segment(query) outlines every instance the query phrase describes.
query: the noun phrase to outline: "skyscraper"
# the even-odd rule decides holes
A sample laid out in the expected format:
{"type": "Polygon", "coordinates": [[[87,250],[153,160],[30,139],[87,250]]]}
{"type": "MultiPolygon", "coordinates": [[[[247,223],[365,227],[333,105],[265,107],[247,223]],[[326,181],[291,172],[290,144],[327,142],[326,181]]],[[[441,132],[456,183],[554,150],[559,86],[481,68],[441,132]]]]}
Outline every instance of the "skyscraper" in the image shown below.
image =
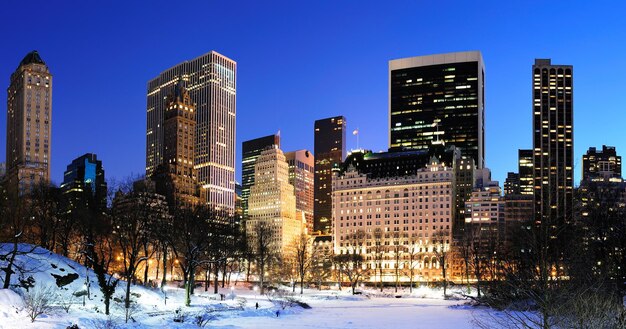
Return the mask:
{"type": "Polygon", "coordinates": [[[256,160],[263,150],[270,148],[276,147],[280,148],[280,136],[276,134],[262,137],[251,140],[245,141],[242,144],[242,172],[241,199],[244,219],[247,215],[248,205],[248,200],[250,193],[250,187],[255,183],[255,175],[254,171],[256,160]]]}
{"type": "Polygon", "coordinates": [[[484,64],[480,51],[471,51],[398,59],[389,61],[389,148],[428,149],[433,144],[442,143],[460,148],[463,155],[472,158],[479,169],[485,165],[484,112],[484,64]]]}
{"type": "Polygon", "coordinates": [[[307,150],[299,150],[285,153],[286,160],[289,166],[289,183],[294,186],[296,199],[296,208],[297,216],[303,216],[305,220],[305,226],[309,235],[313,232],[314,193],[314,156],[307,150]]]}
{"type": "Polygon", "coordinates": [[[333,168],[338,168],[342,163],[346,155],[345,146],[346,148],[345,140],[346,120],[342,115],[315,121],[314,132],[315,175],[314,192],[315,203],[314,206],[314,230],[329,234],[332,228],[331,222],[332,214],[332,172],[333,168]]]}
{"type": "Polygon", "coordinates": [[[97,154],[87,153],[82,156],[75,159],[68,165],[64,175],[63,182],[60,187],[63,194],[65,203],[64,210],[69,211],[73,210],[78,204],[78,202],[83,202],[83,206],[96,207],[102,211],[106,209],[107,203],[107,184],[105,178],[105,172],[102,165],[102,161],[97,159],[97,154]],[[89,203],[94,201],[94,205],[89,203]]]}
{"type": "Polygon", "coordinates": [[[569,65],[552,65],[550,59],[536,59],[533,68],[533,118],[534,186],[535,214],[537,222],[546,221],[552,223],[559,223],[566,222],[572,219],[573,185],[573,67],[569,65]]]}
{"type": "Polygon", "coordinates": [[[50,182],[51,131],[52,101],[52,76],[47,65],[36,51],[32,51],[24,57],[10,79],[10,84],[7,90],[8,95],[7,102],[6,180],[8,190],[14,193],[26,193],[30,187],[41,182],[50,182]]]}
{"type": "Polygon", "coordinates": [[[534,164],[534,157],[533,150],[525,149],[519,149],[518,152],[518,167],[520,186],[520,193],[524,195],[534,195],[534,172],[533,168],[534,164]]]}
{"type": "Polygon", "coordinates": [[[197,176],[197,171],[194,166],[194,158],[196,127],[196,106],[192,103],[189,93],[182,85],[182,81],[179,81],[171,94],[167,96],[167,106],[165,111],[164,130],[164,159],[162,164],[158,166],[153,176],[156,182],[156,190],[167,197],[168,206],[175,207],[180,205],[191,206],[197,205],[199,201],[199,192],[197,176]]]}
{"type": "Polygon", "coordinates": [[[164,124],[167,101],[166,96],[170,94],[179,80],[184,81],[192,102],[196,104],[196,125],[194,166],[197,171],[198,181],[206,197],[203,201],[213,208],[234,213],[235,156],[236,92],[236,62],[216,52],[212,51],[199,57],[179,64],[167,70],[148,82],[147,95],[147,126],[146,175],[151,176],[164,158],[164,124]]]}

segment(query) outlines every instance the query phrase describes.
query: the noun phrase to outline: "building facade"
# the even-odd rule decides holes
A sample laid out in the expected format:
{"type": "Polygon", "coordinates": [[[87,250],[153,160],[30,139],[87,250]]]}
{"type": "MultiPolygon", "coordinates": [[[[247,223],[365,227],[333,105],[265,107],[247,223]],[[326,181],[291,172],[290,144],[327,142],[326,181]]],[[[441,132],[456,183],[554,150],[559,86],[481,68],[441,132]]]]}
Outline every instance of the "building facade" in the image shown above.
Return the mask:
{"type": "Polygon", "coordinates": [[[561,223],[571,221],[573,214],[573,72],[572,65],[553,65],[550,59],[536,59],[533,68],[533,156],[535,213],[537,222],[561,223]]]}
{"type": "Polygon", "coordinates": [[[603,145],[602,147],[602,151],[598,151],[595,147],[590,147],[583,157],[582,180],[590,180],[598,178],[600,179],[621,178],[622,176],[621,161],[621,156],[617,155],[615,147],[603,145]]]}
{"type": "Polygon", "coordinates": [[[164,148],[163,153],[163,163],[157,167],[153,176],[156,182],[157,191],[167,197],[169,207],[177,207],[181,206],[192,207],[197,205],[200,199],[197,172],[194,166],[196,135],[196,106],[191,100],[189,92],[183,86],[183,82],[179,81],[174,88],[171,94],[167,96],[167,105],[165,111],[163,127],[164,136],[163,141],[164,148]]]}
{"type": "Polygon", "coordinates": [[[246,233],[252,247],[254,248],[259,226],[264,225],[271,228],[270,245],[271,250],[278,254],[284,254],[290,252],[294,242],[299,235],[303,233],[303,221],[296,216],[296,198],[293,185],[289,184],[289,170],[284,153],[277,147],[262,151],[255,163],[255,183],[251,186],[248,207],[248,217],[246,221],[246,233]]]}
{"type": "Polygon", "coordinates": [[[305,224],[306,233],[310,235],[313,231],[314,192],[314,156],[307,150],[299,150],[285,153],[286,160],[289,166],[289,183],[294,186],[296,201],[296,209],[297,215],[304,220],[305,224]]]}
{"type": "Polygon", "coordinates": [[[433,157],[428,164],[411,175],[373,178],[352,167],[342,174],[338,174],[333,181],[333,241],[335,254],[358,253],[363,255],[364,261],[365,280],[391,282],[396,281],[396,273],[403,273],[398,280],[404,282],[431,281],[440,280],[442,276],[438,252],[450,252],[454,219],[454,168],[446,166],[433,157]],[[414,274],[413,281],[407,274],[412,268],[414,274]]]}
{"type": "Polygon", "coordinates": [[[5,180],[7,189],[11,192],[20,194],[27,193],[35,184],[50,182],[52,95],[52,75],[47,65],[36,51],[32,51],[23,58],[18,67],[10,77],[10,84],[7,90],[7,128],[6,151],[6,173],[5,180]]]}
{"type": "Polygon", "coordinates": [[[200,201],[217,210],[226,211],[232,214],[234,210],[236,111],[236,62],[216,52],[212,51],[194,59],[179,64],[163,72],[148,82],[147,91],[146,176],[150,177],[164,160],[165,153],[164,142],[164,125],[166,109],[168,104],[166,96],[171,94],[175,85],[181,80],[188,91],[192,102],[196,104],[196,125],[194,166],[197,171],[198,182],[203,190],[201,194],[205,198],[200,201]]]}
{"type": "Polygon", "coordinates": [[[250,187],[255,183],[255,171],[254,171],[256,160],[262,151],[276,146],[280,149],[280,137],[278,134],[274,134],[242,142],[242,177],[241,192],[243,216],[246,217],[248,209],[248,200],[250,193],[250,187]]]}
{"type": "Polygon", "coordinates": [[[331,229],[332,205],[331,195],[332,189],[332,171],[341,165],[345,158],[346,154],[346,144],[345,140],[346,122],[344,116],[338,116],[315,121],[314,132],[315,175],[314,192],[314,230],[325,233],[330,233],[331,229]]]}
{"type": "Polygon", "coordinates": [[[484,66],[481,52],[472,51],[436,55],[422,56],[392,60],[389,63],[389,148],[420,149],[429,149],[434,142],[459,147],[463,155],[473,159],[478,168],[483,168],[485,163],[484,114],[484,66]]]}

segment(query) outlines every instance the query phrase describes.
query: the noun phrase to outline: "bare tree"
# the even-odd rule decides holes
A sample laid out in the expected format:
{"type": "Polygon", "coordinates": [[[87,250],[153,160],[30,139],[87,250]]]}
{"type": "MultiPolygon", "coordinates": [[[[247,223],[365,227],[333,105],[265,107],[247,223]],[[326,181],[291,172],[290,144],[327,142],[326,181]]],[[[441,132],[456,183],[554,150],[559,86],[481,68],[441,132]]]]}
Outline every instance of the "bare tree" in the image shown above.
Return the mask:
{"type": "Polygon", "coordinates": [[[26,197],[21,197],[14,193],[9,193],[2,188],[0,198],[0,220],[2,225],[0,226],[1,240],[11,242],[0,250],[0,260],[5,261],[5,267],[0,267],[0,271],[4,272],[4,278],[3,289],[8,289],[10,286],[12,274],[23,272],[16,260],[18,256],[28,255],[33,253],[38,246],[32,245],[21,245],[21,243],[27,242],[27,238],[26,234],[31,224],[28,210],[30,206],[30,200],[26,197]]]}
{"type": "Polygon", "coordinates": [[[351,285],[352,293],[356,293],[356,287],[364,274],[363,268],[364,258],[361,253],[363,244],[364,244],[365,234],[362,230],[357,230],[349,235],[347,241],[347,253],[336,255],[334,258],[335,263],[338,267],[341,274],[345,275],[348,279],[351,285]]]}
{"type": "Polygon", "coordinates": [[[300,294],[303,294],[304,281],[311,267],[313,262],[314,256],[311,249],[312,245],[309,237],[305,234],[301,234],[294,240],[294,257],[296,270],[299,277],[300,283],[300,294]]]}
{"type": "Polygon", "coordinates": [[[394,265],[395,287],[395,292],[398,292],[399,285],[399,281],[401,270],[402,265],[404,262],[403,258],[403,254],[406,249],[401,240],[402,236],[401,236],[400,232],[394,232],[392,240],[392,248],[394,260],[394,265]]]}
{"type": "Polygon", "coordinates": [[[126,321],[128,321],[130,306],[130,291],[131,283],[135,280],[135,276],[140,265],[148,260],[146,256],[142,255],[145,245],[150,241],[150,232],[152,225],[160,220],[159,217],[167,215],[167,205],[163,197],[157,194],[148,191],[141,188],[141,184],[137,183],[134,187],[132,192],[127,193],[119,192],[113,203],[112,219],[114,224],[114,235],[116,243],[122,255],[124,275],[127,281],[126,285],[125,308],[127,311],[126,321]]]}
{"type": "Polygon", "coordinates": [[[419,255],[421,254],[414,238],[412,238],[409,245],[406,249],[406,255],[408,256],[407,269],[406,271],[409,278],[409,290],[412,294],[414,284],[415,272],[419,265],[419,255]]]}
{"type": "Polygon", "coordinates": [[[375,269],[374,267],[374,278],[377,272],[379,277],[380,290],[382,293],[383,289],[383,269],[382,262],[384,257],[385,251],[385,247],[383,244],[383,240],[384,234],[381,228],[375,228],[372,234],[372,242],[373,247],[371,249],[371,253],[373,256],[375,269]]]}
{"type": "Polygon", "coordinates": [[[33,289],[26,292],[24,297],[24,301],[25,309],[32,323],[36,320],[36,318],[43,314],[49,314],[53,309],[53,305],[56,300],[56,295],[52,287],[38,287],[33,289]]]}
{"type": "Polygon", "coordinates": [[[433,251],[438,261],[441,270],[443,281],[444,295],[444,299],[447,295],[447,264],[449,256],[449,232],[445,230],[439,230],[432,234],[431,240],[433,251]]]}
{"type": "Polygon", "coordinates": [[[203,207],[197,207],[193,209],[187,208],[179,208],[174,216],[175,225],[174,226],[174,241],[172,250],[178,261],[178,265],[183,273],[183,277],[186,297],[185,304],[189,307],[191,300],[192,288],[195,284],[195,274],[198,267],[206,261],[205,254],[208,250],[209,244],[210,225],[209,224],[210,216],[208,210],[203,207]]]}
{"type": "Polygon", "coordinates": [[[259,278],[260,293],[264,295],[265,274],[272,263],[278,259],[278,255],[272,239],[272,224],[265,221],[257,221],[251,222],[250,220],[247,224],[249,225],[248,229],[248,240],[252,248],[255,260],[257,273],[259,278]]]}

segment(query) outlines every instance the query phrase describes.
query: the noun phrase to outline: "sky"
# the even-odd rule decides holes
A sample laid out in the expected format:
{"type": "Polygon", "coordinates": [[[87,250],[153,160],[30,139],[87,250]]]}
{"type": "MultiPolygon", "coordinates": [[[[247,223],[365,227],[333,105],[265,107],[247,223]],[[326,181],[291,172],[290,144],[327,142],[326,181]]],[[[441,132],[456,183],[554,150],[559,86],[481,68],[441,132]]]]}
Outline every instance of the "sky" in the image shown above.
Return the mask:
{"type": "MultiPolygon", "coordinates": [[[[517,149],[532,148],[531,68],[535,58],[551,58],[554,64],[574,65],[574,137],[576,181],[580,180],[583,154],[591,146],[613,145],[619,153],[625,153],[626,93],[626,21],[623,17],[625,1],[370,1],[117,1],[23,1],[7,0],[0,3],[0,27],[2,34],[0,53],[0,81],[8,88],[10,75],[29,51],[37,49],[53,75],[51,180],[60,185],[67,165],[75,158],[87,153],[96,153],[103,162],[107,177],[119,180],[145,173],[146,82],[171,66],[213,50],[237,61],[237,179],[241,177],[241,142],[281,131],[282,150],[313,149],[313,126],[316,119],[344,114],[347,120],[347,150],[356,149],[357,140],[350,132],[358,127],[360,147],[376,151],[387,150],[388,143],[388,61],[392,59],[459,51],[481,50],[486,68],[486,164],[492,171],[492,177],[502,184],[508,171],[517,171],[517,149]]],[[[5,158],[6,138],[6,94],[3,90],[0,108],[0,162],[5,158]]]]}

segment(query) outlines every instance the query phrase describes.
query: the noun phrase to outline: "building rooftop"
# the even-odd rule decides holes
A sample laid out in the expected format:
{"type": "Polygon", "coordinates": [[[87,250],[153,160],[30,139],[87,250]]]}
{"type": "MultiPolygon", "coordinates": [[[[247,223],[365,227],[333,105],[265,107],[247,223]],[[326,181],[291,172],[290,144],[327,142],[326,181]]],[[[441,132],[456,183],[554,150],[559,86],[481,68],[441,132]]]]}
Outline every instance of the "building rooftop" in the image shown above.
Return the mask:
{"type": "Polygon", "coordinates": [[[29,64],[41,64],[45,65],[45,63],[42,59],[39,54],[36,50],[33,50],[24,57],[21,62],[19,66],[21,66],[29,64]]]}

